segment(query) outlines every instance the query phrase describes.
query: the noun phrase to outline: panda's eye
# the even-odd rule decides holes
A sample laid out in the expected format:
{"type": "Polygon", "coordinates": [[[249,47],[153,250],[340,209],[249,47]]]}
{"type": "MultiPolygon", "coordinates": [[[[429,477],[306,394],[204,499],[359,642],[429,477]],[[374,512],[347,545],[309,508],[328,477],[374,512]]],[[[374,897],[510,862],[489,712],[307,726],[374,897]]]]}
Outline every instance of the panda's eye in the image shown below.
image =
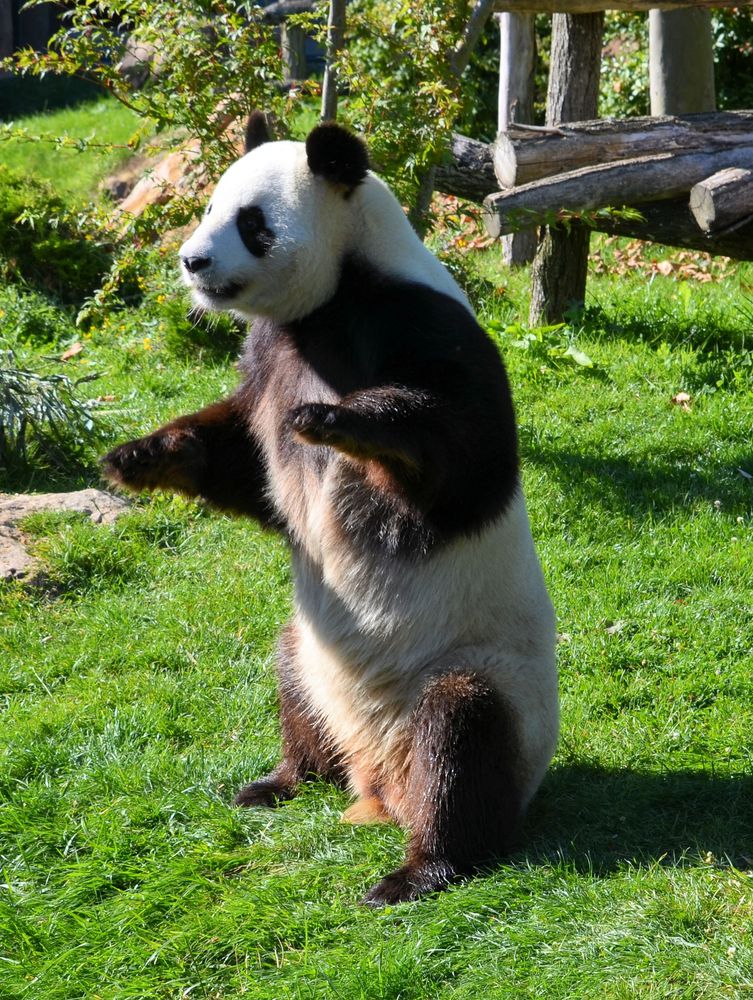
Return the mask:
{"type": "Polygon", "coordinates": [[[274,232],[267,227],[264,212],[259,206],[248,206],[239,210],[236,220],[238,231],[242,241],[251,254],[257,257],[263,257],[269,250],[274,242],[275,236],[274,232]]]}

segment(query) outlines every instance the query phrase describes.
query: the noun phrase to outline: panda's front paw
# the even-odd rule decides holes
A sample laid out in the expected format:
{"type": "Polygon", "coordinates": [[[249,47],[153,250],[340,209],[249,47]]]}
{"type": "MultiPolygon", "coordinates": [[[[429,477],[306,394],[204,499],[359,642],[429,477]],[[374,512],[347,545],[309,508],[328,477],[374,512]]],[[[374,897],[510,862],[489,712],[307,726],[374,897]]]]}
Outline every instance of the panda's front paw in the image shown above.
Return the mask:
{"type": "Polygon", "coordinates": [[[161,488],[194,495],[198,492],[198,479],[204,460],[203,450],[190,432],[172,430],[164,433],[158,432],[116,447],[100,460],[102,475],[112,484],[136,492],[161,488]]]}
{"type": "Polygon", "coordinates": [[[319,403],[308,403],[292,409],[289,414],[290,426],[297,437],[309,444],[326,445],[336,445],[340,440],[342,436],[338,426],[341,408],[329,404],[319,403]]]}

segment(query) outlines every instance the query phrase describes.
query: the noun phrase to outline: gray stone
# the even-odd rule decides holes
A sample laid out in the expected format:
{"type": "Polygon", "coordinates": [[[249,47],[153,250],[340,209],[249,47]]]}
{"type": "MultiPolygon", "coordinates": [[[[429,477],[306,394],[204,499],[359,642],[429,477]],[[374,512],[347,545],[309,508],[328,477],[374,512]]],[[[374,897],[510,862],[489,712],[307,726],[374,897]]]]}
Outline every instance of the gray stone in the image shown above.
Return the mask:
{"type": "Polygon", "coordinates": [[[34,575],[36,564],[25,548],[23,536],[16,523],[31,514],[46,511],[73,511],[89,517],[96,524],[111,524],[116,518],[130,507],[129,501],[98,489],[88,489],[74,492],[39,494],[0,494],[0,580],[28,579],[34,575]]]}

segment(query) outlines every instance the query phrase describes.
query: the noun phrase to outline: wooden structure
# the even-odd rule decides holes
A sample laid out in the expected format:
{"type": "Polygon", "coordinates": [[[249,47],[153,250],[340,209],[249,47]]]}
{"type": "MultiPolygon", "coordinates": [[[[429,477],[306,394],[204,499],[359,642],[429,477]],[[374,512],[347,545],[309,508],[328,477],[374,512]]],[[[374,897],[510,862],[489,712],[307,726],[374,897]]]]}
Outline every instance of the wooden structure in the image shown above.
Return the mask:
{"type": "MultiPolygon", "coordinates": [[[[560,322],[570,305],[583,302],[590,230],[575,221],[563,226],[549,224],[562,210],[578,214],[607,207],[637,206],[644,218],[608,215],[588,221],[596,228],[680,245],[753,258],[753,217],[749,206],[753,150],[753,113],[713,115],[715,105],[710,14],[706,7],[745,6],[725,0],[526,0],[494,0],[501,33],[499,135],[491,156],[500,190],[484,199],[487,229],[494,235],[512,234],[529,224],[541,226],[533,272],[531,323],[560,322]],[[603,11],[609,10],[649,11],[651,118],[620,122],[595,121],[601,54],[603,11]],[[513,68],[514,52],[522,50],[525,65],[528,40],[521,34],[540,12],[554,15],[545,129],[525,127],[525,84],[513,68]]],[[[476,148],[462,150],[467,158],[471,152],[488,176],[488,154],[476,148]]],[[[505,249],[505,258],[512,264],[526,258],[505,249]]],[[[448,191],[447,174],[439,172],[438,187],[448,191]]],[[[456,139],[453,152],[460,152],[461,143],[456,139]]]]}

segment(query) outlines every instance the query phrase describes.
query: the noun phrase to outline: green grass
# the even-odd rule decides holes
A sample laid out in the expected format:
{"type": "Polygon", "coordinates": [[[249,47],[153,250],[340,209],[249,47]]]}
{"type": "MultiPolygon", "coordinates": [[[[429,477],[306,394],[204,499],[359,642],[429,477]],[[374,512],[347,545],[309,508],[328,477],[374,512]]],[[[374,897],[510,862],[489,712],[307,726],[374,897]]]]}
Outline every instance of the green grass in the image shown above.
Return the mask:
{"type": "MultiPolygon", "coordinates": [[[[608,272],[591,277],[586,315],[522,349],[528,276],[501,273],[493,251],[480,258],[477,269],[505,291],[484,296],[480,309],[505,354],[516,399],[526,489],[536,541],[559,616],[563,731],[556,759],[531,810],[520,849],[504,865],[432,899],[371,913],[356,902],[374,881],[400,863],[406,836],[393,827],[352,828],[337,821],[348,798],[330,785],[313,785],[279,811],[237,810],[229,805],[236,788],[274,763],[279,751],[273,669],[274,642],[291,604],[286,546],[257,527],[170,497],[141,498],[113,527],[96,527],[74,515],[36,515],[25,526],[46,574],[38,586],[0,588],[0,996],[21,1000],[211,1000],[247,997],[262,1000],[498,1000],[735,1000],[753,995],[753,481],[753,444],[752,268],[744,265],[713,285],[619,274],[607,248],[608,272]],[[562,353],[572,341],[594,364],[584,368],[562,353]],[[679,390],[691,394],[689,413],[671,402],[679,390]]],[[[95,456],[112,444],[216,398],[235,384],[230,330],[191,330],[170,273],[155,269],[139,309],[114,311],[88,331],[74,327],[71,311],[49,311],[40,295],[0,289],[0,330],[22,363],[55,367],[64,348],[79,338],[85,349],[65,364],[67,373],[99,372],[82,390],[95,398],[102,439],[89,445],[84,468],[26,468],[0,487],[40,489],[97,485],[95,456]]]]}
{"type": "Polygon", "coordinates": [[[25,130],[29,137],[0,140],[0,157],[5,165],[21,169],[53,184],[58,193],[69,197],[73,203],[87,199],[98,181],[130,155],[127,142],[137,131],[141,122],[137,115],[114,100],[89,87],[66,87],[57,82],[54,89],[40,88],[40,81],[8,79],[0,82],[0,103],[7,101],[2,117],[17,131],[25,130]],[[55,142],[63,136],[88,140],[94,145],[89,149],[64,148],[55,142]],[[102,151],[101,145],[120,147],[107,151],[102,151]],[[45,110],[39,114],[40,104],[45,110]]]}

